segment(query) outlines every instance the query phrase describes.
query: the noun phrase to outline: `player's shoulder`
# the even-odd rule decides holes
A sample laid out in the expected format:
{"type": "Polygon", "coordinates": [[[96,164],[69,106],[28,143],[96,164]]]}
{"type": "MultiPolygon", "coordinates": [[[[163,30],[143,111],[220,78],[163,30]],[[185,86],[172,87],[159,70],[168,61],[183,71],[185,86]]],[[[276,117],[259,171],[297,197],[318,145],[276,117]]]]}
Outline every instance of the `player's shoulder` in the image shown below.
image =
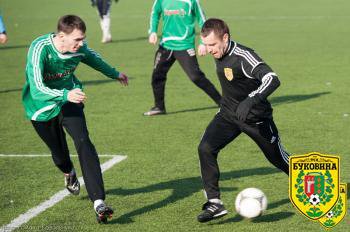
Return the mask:
{"type": "Polygon", "coordinates": [[[256,54],[254,50],[254,49],[251,48],[246,46],[239,43],[236,43],[235,51],[236,53],[240,52],[249,53],[256,54]]]}
{"type": "Polygon", "coordinates": [[[42,35],[33,40],[33,41],[30,46],[30,50],[33,49],[38,49],[46,46],[50,44],[51,44],[51,39],[52,33],[50,33],[48,34],[42,35]]]}
{"type": "Polygon", "coordinates": [[[248,62],[250,64],[254,67],[259,64],[263,62],[263,61],[255,51],[251,48],[241,44],[238,43],[237,42],[233,51],[233,54],[237,56],[244,61],[248,62]]]}
{"type": "Polygon", "coordinates": [[[50,42],[52,34],[50,33],[48,34],[42,35],[38,37],[33,40],[32,44],[43,43],[45,43],[50,42]]]}

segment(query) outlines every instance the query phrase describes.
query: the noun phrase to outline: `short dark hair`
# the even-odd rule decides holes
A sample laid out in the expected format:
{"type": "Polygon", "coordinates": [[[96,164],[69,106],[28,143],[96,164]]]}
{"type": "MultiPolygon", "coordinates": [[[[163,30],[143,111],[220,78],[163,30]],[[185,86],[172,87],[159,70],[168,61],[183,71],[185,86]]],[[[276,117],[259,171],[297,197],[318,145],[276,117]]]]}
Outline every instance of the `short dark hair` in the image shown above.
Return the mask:
{"type": "Polygon", "coordinates": [[[211,18],[207,20],[206,20],[201,30],[201,34],[203,37],[207,37],[211,32],[214,32],[215,35],[221,38],[223,38],[224,34],[228,34],[228,35],[230,39],[230,33],[228,25],[222,20],[217,18],[211,18]]]}
{"type": "Polygon", "coordinates": [[[57,27],[57,32],[63,32],[67,34],[69,34],[75,29],[82,31],[84,34],[86,31],[86,26],[84,21],[79,17],[75,15],[67,15],[63,16],[59,19],[57,27]]]}

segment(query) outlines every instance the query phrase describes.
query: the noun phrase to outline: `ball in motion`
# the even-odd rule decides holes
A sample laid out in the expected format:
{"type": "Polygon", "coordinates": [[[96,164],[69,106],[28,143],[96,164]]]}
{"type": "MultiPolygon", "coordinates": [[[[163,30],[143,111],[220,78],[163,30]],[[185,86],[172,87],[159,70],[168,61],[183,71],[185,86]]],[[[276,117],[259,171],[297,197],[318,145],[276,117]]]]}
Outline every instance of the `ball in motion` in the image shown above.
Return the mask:
{"type": "Polygon", "coordinates": [[[254,218],[259,216],[266,210],[267,206],[267,198],[265,194],[259,189],[255,188],[246,188],[237,195],[235,202],[235,206],[237,213],[246,218],[254,218]]]}

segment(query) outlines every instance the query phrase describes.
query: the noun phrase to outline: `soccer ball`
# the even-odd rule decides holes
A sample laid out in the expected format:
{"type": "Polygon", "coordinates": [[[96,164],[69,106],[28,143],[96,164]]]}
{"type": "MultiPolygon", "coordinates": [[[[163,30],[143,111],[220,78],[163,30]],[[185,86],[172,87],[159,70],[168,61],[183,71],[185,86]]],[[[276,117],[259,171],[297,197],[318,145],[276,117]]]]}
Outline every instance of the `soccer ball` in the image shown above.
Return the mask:
{"type": "Polygon", "coordinates": [[[246,188],[237,195],[235,202],[235,206],[237,213],[246,218],[253,218],[259,216],[266,210],[267,206],[267,198],[263,192],[259,189],[255,188],[246,188]]]}

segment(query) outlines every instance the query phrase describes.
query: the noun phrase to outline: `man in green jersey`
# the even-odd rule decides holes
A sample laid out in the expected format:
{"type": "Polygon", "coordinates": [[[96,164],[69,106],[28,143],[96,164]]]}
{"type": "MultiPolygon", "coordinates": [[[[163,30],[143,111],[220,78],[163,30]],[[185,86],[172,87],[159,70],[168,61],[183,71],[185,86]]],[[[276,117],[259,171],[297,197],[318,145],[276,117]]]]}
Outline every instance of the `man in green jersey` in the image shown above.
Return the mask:
{"type": "MultiPolygon", "coordinates": [[[[198,0],[155,0],[152,9],[149,33],[149,41],[152,45],[157,43],[157,34],[158,26],[161,16],[163,21],[162,35],[158,49],[155,55],[152,78],[152,85],[155,102],[153,107],[148,111],[143,114],[147,116],[162,114],[166,113],[164,98],[165,87],[167,76],[169,70],[177,59],[185,72],[194,84],[200,88],[218,105],[220,105],[221,96],[212,83],[206,78],[204,73],[200,70],[196,56],[195,47],[195,22],[196,20],[201,28],[205,21],[205,17],[198,0]]],[[[201,43],[198,47],[198,55],[206,55],[206,47],[201,43]]]]}
{"type": "Polygon", "coordinates": [[[60,18],[57,27],[57,33],[52,33],[41,36],[33,41],[28,51],[26,69],[26,80],[22,94],[22,98],[27,118],[31,120],[32,125],[40,137],[50,149],[54,163],[64,174],[66,187],[73,195],[79,195],[80,185],[70,157],[63,127],[73,139],[78,154],[82,172],[89,198],[93,201],[96,214],[99,222],[106,222],[108,217],[112,216],[113,210],[104,204],[105,192],[98,155],[89,137],[83,110],[86,96],[83,91],[81,82],[75,77],[74,72],[81,61],[110,78],[118,80],[123,86],[128,84],[127,76],[119,72],[108,64],[94,51],[88,47],[85,41],[86,26],[82,19],[74,15],[67,15],[60,18]]]}

